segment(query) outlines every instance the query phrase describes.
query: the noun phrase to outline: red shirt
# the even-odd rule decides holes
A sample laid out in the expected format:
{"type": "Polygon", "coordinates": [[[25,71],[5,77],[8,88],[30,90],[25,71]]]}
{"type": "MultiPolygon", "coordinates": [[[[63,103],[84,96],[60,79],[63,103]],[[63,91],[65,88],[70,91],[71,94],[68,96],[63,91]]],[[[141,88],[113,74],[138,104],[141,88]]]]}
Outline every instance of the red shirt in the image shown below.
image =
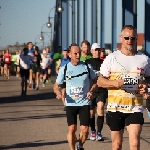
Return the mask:
{"type": "Polygon", "coordinates": [[[11,62],[11,54],[4,54],[4,61],[6,64],[10,64],[11,62]]]}

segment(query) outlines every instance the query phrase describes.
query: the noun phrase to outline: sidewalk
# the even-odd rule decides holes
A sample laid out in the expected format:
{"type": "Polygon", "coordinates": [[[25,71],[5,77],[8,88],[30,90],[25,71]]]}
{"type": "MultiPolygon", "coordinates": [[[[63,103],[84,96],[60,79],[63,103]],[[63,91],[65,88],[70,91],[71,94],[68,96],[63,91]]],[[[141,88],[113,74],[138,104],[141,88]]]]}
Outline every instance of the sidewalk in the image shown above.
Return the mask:
{"type": "MultiPolygon", "coordinates": [[[[40,85],[40,89],[37,91],[28,88],[27,97],[20,97],[20,80],[15,77],[11,77],[10,80],[6,80],[0,77],[0,150],[12,150],[10,149],[17,150],[69,150],[68,144],[66,138],[67,133],[67,129],[66,116],[64,110],[63,112],[63,107],[62,102],[55,99],[55,95],[52,90],[53,84],[49,82],[44,89],[40,85]]],[[[87,140],[84,146],[85,150],[111,150],[111,145],[110,132],[108,127],[105,123],[102,134],[106,140],[103,142],[99,142],[87,140]]],[[[150,121],[147,116],[147,112],[144,111],[145,122],[141,136],[141,150],[150,150],[150,121]]],[[[122,150],[129,150],[128,137],[127,131],[125,129],[124,137],[123,146],[122,150]]],[[[77,137],[79,134],[79,125],[78,127],[77,137]]],[[[52,78],[55,80],[55,77],[52,78]]]]}

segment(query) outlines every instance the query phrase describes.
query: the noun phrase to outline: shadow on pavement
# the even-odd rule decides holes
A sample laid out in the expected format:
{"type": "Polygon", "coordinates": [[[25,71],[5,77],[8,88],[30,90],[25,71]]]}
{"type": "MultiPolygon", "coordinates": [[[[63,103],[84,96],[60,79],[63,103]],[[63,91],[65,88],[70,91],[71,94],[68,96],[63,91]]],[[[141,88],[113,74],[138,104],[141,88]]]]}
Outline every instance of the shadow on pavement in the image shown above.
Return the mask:
{"type": "Polygon", "coordinates": [[[25,97],[21,96],[17,96],[5,97],[0,97],[0,104],[7,103],[12,103],[26,101],[42,100],[57,98],[56,97],[56,96],[53,92],[49,92],[47,93],[42,93],[34,95],[26,95],[25,97]]]}
{"type": "Polygon", "coordinates": [[[14,121],[23,121],[31,119],[40,119],[53,118],[57,118],[66,117],[66,114],[53,114],[49,115],[46,115],[34,116],[20,117],[16,118],[18,117],[12,118],[4,118],[0,119],[0,122],[14,121]]]}
{"type": "Polygon", "coordinates": [[[5,150],[17,148],[22,148],[37,147],[46,146],[50,145],[48,146],[52,145],[56,145],[66,143],[68,143],[66,140],[65,141],[61,141],[51,142],[43,142],[37,143],[36,141],[34,142],[20,143],[8,146],[0,146],[0,148],[1,150],[5,150]]]}

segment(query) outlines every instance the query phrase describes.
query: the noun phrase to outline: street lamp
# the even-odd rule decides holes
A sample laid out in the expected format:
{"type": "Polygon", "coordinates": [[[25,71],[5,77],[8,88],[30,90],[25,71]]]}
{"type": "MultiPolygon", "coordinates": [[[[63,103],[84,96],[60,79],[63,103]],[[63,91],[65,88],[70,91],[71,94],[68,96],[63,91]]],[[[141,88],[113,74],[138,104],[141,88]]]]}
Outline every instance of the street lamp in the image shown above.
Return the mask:
{"type": "MultiPolygon", "coordinates": [[[[39,39],[42,41],[43,41],[43,49],[44,47],[44,35],[42,34],[46,34],[49,38],[50,39],[50,35],[47,33],[51,33],[49,32],[41,32],[41,35],[39,39]]],[[[50,41],[50,40],[49,40],[49,41],[50,41]]]]}
{"type": "MultiPolygon", "coordinates": [[[[55,17],[50,17],[50,14],[53,9],[57,7],[55,6],[51,8],[49,12],[48,19],[47,27],[50,28],[51,26],[50,19],[54,18],[55,17]]],[[[61,13],[61,12],[64,10],[61,6],[60,4],[57,8],[57,12],[61,13]]]]}
{"type": "MultiPolygon", "coordinates": [[[[37,44],[42,43],[44,46],[43,42],[45,41],[41,42],[37,42],[37,38],[38,40],[41,35],[40,34],[36,36],[35,41],[35,46],[37,46],[37,44]]],[[[41,48],[41,45],[40,46],[41,48]]]]}
{"type": "MultiPolygon", "coordinates": [[[[41,35],[39,39],[42,41],[44,40],[44,38],[43,33],[50,33],[51,35],[52,36],[52,30],[51,32],[43,32],[43,30],[44,25],[48,24],[46,23],[42,25],[41,30],[41,35]]],[[[51,43],[51,39],[52,37],[50,39],[50,37],[49,35],[50,40],[51,43]]],[[[43,47],[44,49],[44,45],[43,43],[43,47]]]]}

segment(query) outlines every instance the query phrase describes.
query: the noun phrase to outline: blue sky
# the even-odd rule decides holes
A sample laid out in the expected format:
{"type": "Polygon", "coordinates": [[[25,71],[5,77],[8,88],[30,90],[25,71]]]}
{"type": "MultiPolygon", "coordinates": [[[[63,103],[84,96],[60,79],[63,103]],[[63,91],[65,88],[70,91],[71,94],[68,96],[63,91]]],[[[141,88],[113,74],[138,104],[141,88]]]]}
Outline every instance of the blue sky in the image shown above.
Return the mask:
{"type": "MultiPolygon", "coordinates": [[[[17,41],[21,44],[25,42],[32,41],[33,43],[38,42],[40,42],[38,35],[40,35],[42,25],[43,27],[43,31],[48,32],[50,32],[50,28],[49,30],[44,24],[48,21],[48,17],[50,9],[55,6],[55,0],[0,0],[0,7],[1,5],[0,14],[0,47],[4,47],[8,45],[14,45],[17,41]]],[[[137,0],[138,5],[138,16],[137,31],[140,33],[144,32],[144,0],[137,0]]],[[[111,24],[110,19],[111,21],[111,16],[109,11],[106,11],[106,17],[107,19],[105,24],[106,26],[106,34],[105,39],[106,39],[105,43],[111,42],[111,33],[109,25],[111,24]]],[[[117,16],[117,35],[118,37],[121,29],[121,17],[122,13],[121,6],[122,8],[121,1],[122,0],[116,0],[118,1],[117,16]]],[[[105,0],[107,5],[105,10],[110,10],[111,5],[110,4],[110,0],[105,0]]],[[[49,35],[45,36],[45,43],[49,44],[48,43],[50,40],[49,35]]],[[[53,9],[50,15],[51,17],[54,16],[54,9],[53,9]]],[[[119,38],[116,40],[119,41],[119,38]]],[[[43,43],[38,43],[41,44],[43,43]]]]}
{"type": "MultiPolygon", "coordinates": [[[[12,45],[16,43],[17,42],[22,43],[30,41],[35,42],[35,38],[39,35],[41,31],[41,27],[43,26],[43,31],[48,32],[50,32],[46,25],[44,26],[42,25],[48,22],[48,17],[50,9],[55,6],[55,0],[0,0],[0,7],[1,5],[0,14],[0,24],[1,22],[0,29],[0,47],[5,46],[9,44],[12,45]]],[[[53,9],[50,15],[54,17],[54,13],[55,9],[53,9]]],[[[37,43],[41,41],[37,39],[37,43]]],[[[47,40],[48,42],[48,38],[47,36],[47,40]]]]}

